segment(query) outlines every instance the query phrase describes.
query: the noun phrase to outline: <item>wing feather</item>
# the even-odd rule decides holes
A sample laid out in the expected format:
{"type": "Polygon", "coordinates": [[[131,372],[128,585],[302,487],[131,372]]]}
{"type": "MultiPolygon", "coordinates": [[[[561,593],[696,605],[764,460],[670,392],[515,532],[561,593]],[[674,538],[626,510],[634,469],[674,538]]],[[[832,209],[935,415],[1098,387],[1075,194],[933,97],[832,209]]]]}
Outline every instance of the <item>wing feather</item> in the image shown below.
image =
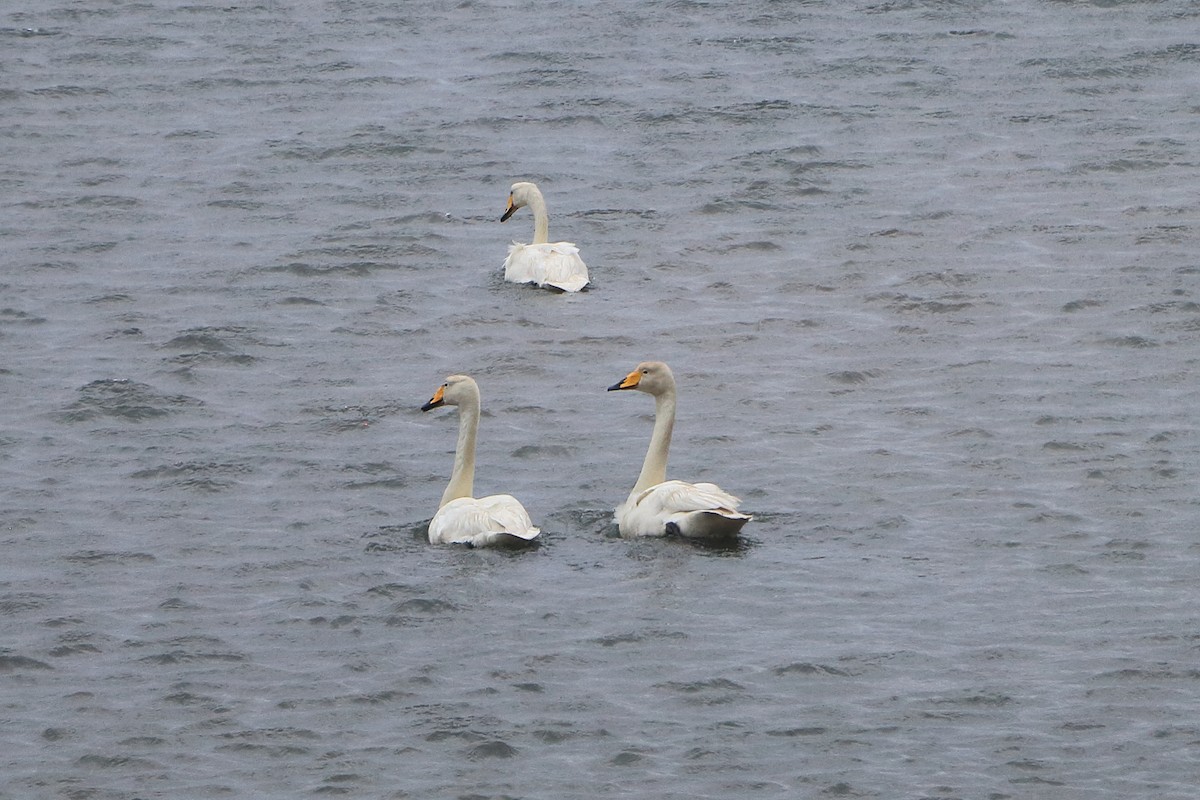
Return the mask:
{"type": "Polygon", "coordinates": [[[521,283],[534,283],[541,287],[549,285],[569,292],[578,291],[589,283],[587,268],[579,254],[579,250],[573,243],[564,242],[524,245],[514,242],[509,248],[509,254],[504,264],[506,281],[521,283]]]}
{"type": "Polygon", "coordinates": [[[751,517],[736,510],[741,500],[710,483],[694,484],[673,480],[657,484],[629,498],[616,512],[615,516],[623,536],[662,536],[673,530],[685,536],[694,536],[703,538],[734,535],[751,517]]]}
{"type": "Polygon", "coordinates": [[[736,512],[741,500],[711,483],[702,483],[694,484],[676,480],[670,480],[645,489],[633,502],[638,506],[645,504],[647,509],[652,508],[658,513],[670,514],[674,513],[709,510],[721,510],[736,512]]]}
{"type": "Polygon", "coordinates": [[[539,535],[540,530],[534,526],[528,513],[512,495],[493,495],[481,498],[459,498],[442,507],[430,522],[428,534],[430,543],[457,543],[484,546],[515,538],[524,541],[531,541],[539,535]]]}

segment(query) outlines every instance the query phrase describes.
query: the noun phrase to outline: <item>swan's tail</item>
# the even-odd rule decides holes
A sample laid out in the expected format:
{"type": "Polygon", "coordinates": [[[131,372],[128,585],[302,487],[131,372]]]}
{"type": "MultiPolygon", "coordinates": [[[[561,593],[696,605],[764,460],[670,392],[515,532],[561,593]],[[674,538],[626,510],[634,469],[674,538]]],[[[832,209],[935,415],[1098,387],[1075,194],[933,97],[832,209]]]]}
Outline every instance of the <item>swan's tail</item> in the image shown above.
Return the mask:
{"type": "Polygon", "coordinates": [[[691,512],[667,523],[667,532],[688,538],[701,539],[722,539],[737,536],[744,525],[751,520],[753,516],[726,509],[715,509],[691,512]]]}
{"type": "Polygon", "coordinates": [[[572,279],[562,280],[547,280],[544,285],[553,287],[561,290],[565,292],[578,292],[588,285],[589,281],[586,277],[577,277],[572,279]]]}
{"type": "Polygon", "coordinates": [[[477,537],[472,544],[476,546],[501,547],[521,547],[534,543],[540,534],[540,529],[534,527],[524,531],[488,532],[477,537]]]}

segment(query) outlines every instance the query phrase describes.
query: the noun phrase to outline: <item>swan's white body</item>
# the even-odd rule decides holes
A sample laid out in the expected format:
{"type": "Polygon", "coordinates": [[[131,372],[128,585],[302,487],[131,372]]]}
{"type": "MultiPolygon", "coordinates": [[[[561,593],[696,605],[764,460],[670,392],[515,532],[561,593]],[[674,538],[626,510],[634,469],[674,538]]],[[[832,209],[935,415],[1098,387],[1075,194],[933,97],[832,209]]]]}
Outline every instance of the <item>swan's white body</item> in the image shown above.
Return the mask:
{"type": "Polygon", "coordinates": [[[534,216],[534,236],[531,244],[511,243],[504,265],[506,281],[518,283],[533,283],[540,287],[551,287],[567,292],[578,292],[589,283],[588,270],[579,253],[579,249],[571,242],[548,242],[548,215],[544,198],[535,183],[519,182],[512,185],[506,210],[501,218],[503,223],[519,208],[529,206],[534,216]]]}
{"type": "Polygon", "coordinates": [[[454,405],[459,407],[459,431],[451,479],[443,495],[437,512],[428,525],[428,538],[431,543],[453,543],[474,546],[501,546],[527,543],[536,538],[540,532],[520,502],[510,495],[504,494],[472,498],[477,433],[480,410],[480,395],[476,382],[466,375],[451,375],[436,391],[432,399],[422,407],[422,412],[444,405],[454,405]]]}
{"type": "Polygon", "coordinates": [[[656,400],[655,422],[650,444],[638,480],[626,501],[614,511],[622,537],[659,536],[673,534],[695,539],[721,539],[735,536],[752,517],[736,510],[740,500],[711,483],[694,484],[676,480],[666,480],[666,469],[676,410],[676,385],[669,367],[661,362],[643,362],[620,382],[610,387],[609,391],[633,389],[651,394],[656,400]]]}
{"type": "Polygon", "coordinates": [[[465,497],[457,498],[441,506],[429,524],[428,531],[429,542],[437,544],[467,544],[475,547],[525,543],[533,540],[540,534],[539,529],[533,526],[530,516],[516,498],[506,493],[478,498],[465,497]]]}

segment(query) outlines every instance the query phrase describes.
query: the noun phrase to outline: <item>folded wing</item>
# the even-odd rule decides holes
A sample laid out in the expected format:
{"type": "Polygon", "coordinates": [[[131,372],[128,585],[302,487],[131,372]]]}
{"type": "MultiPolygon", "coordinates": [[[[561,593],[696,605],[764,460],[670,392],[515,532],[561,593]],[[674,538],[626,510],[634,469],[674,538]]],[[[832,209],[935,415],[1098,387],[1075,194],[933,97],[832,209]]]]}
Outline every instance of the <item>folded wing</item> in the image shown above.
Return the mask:
{"type": "Polygon", "coordinates": [[[520,283],[533,283],[541,287],[550,286],[566,292],[578,292],[590,282],[588,272],[576,246],[569,242],[526,244],[513,243],[509,248],[508,256],[504,264],[506,281],[520,283]]]}
{"type": "Polygon", "coordinates": [[[459,498],[448,503],[439,510],[429,525],[428,535],[430,543],[452,543],[484,546],[531,541],[539,535],[540,529],[534,526],[529,515],[520,502],[510,495],[494,495],[481,498],[459,498]]]}

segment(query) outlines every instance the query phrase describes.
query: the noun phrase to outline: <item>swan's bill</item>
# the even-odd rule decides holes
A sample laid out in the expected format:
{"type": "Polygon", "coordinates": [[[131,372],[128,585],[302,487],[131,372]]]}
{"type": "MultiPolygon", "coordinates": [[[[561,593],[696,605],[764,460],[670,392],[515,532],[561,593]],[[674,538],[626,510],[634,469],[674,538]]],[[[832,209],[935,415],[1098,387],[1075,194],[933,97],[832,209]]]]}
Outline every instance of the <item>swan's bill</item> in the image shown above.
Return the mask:
{"type": "Polygon", "coordinates": [[[436,390],[432,398],[420,408],[424,412],[442,406],[444,403],[444,395],[446,384],[443,384],[436,390]]]}

